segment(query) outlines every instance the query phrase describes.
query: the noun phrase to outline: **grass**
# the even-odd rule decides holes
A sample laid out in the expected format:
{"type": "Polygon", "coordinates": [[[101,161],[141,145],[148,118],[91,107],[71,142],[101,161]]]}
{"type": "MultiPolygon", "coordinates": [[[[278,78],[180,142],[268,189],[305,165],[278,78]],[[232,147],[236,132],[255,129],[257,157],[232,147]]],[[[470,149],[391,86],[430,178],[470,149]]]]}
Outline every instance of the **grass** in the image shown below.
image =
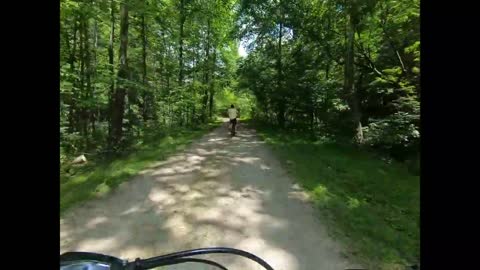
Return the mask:
{"type": "Polygon", "coordinates": [[[400,266],[416,264],[419,259],[419,219],[420,215],[419,180],[418,176],[411,175],[403,165],[395,163],[387,164],[370,154],[356,149],[350,146],[343,146],[333,143],[317,141],[307,139],[303,136],[290,134],[262,126],[255,125],[259,135],[270,145],[274,152],[310,195],[314,203],[319,209],[319,214],[326,222],[330,232],[344,244],[352,255],[370,269],[405,269],[400,266]]]}
{"type": "Polygon", "coordinates": [[[92,198],[105,195],[122,183],[138,173],[149,165],[156,161],[165,159],[173,153],[184,148],[195,139],[200,137],[214,128],[220,125],[219,120],[194,130],[180,130],[165,136],[151,143],[143,145],[136,151],[126,156],[104,164],[95,164],[87,166],[78,171],[75,175],[69,177],[65,176],[61,176],[60,191],[60,214],[66,213],[65,211],[78,204],[92,198]]]}

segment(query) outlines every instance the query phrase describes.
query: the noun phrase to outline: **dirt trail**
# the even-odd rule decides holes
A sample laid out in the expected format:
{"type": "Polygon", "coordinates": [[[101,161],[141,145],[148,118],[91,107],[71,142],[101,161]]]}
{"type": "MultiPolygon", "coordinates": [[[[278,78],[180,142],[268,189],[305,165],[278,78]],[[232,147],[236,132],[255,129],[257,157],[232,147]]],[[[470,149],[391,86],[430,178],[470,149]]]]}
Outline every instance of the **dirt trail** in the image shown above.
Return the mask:
{"type": "MultiPolygon", "coordinates": [[[[317,270],[344,269],[352,266],[342,254],[340,245],[330,238],[313,208],[305,201],[306,197],[288,176],[286,172],[260,139],[255,136],[255,131],[239,126],[238,136],[232,138],[227,135],[226,128],[222,126],[200,139],[185,150],[147,169],[134,179],[125,183],[106,197],[93,200],[68,212],[61,220],[61,253],[68,251],[87,251],[104,253],[128,259],[158,255],[186,249],[216,246],[224,246],[242,249],[258,255],[278,270],[317,270]]],[[[212,258],[233,270],[261,269],[253,262],[231,255],[211,255],[203,257],[212,258]]],[[[211,267],[191,263],[169,267],[165,269],[215,269],[211,267]]]]}

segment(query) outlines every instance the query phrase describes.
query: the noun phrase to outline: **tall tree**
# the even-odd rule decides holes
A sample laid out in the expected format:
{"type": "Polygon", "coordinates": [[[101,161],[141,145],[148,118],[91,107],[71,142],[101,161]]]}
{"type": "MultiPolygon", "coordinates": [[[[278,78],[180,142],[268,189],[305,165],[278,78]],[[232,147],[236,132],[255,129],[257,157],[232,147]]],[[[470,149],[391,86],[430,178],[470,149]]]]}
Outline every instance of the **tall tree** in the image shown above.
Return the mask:
{"type": "Polygon", "coordinates": [[[128,25],[129,27],[128,18],[128,6],[126,2],[122,2],[120,6],[120,38],[119,61],[119,67],[117,83],[117,87],[114,93],[113,99],[112,122],[112,142],[117,145],[122,139],[123,126],[123,122],[125,105],[126,87],[127,87],[126,82],[129,76],[128,63],[127,57],[128,41],[128,25]]]}
{"type": "Polygon", "coordinates": [[[186,9],[185,2],[188,0],[180,0],[180,6],[179,31],[179,72],[178,81],[179,85],[183,85],[184,75],[184,60],[183,55],[184,47],[184,29],[186,18],[186,9]]]}
{"type": "Polygon", "coordinates": [[[115,0],[110,0],[110,33],[109,37],[108,56],[109,61],[110,79],[110,90],[108,98],[108,114],[109,136],[111,137],[113,136],[112,131],[112,126],[111,124],[112,120],[111,116],[113,115],[113,101],[115,89],[115,79],[114,56],[114,48],[115,26],[115,0]]]}

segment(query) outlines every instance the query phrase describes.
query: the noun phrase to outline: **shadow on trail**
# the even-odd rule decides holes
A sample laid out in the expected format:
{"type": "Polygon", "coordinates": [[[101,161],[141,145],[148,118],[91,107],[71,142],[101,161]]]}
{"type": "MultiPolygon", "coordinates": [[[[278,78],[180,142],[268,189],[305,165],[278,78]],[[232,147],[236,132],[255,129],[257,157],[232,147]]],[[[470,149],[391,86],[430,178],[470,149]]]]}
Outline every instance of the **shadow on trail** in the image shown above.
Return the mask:
{"type": "MultiPolygon", "coordinates": [[[[329,239],[325,231],[314,216],[314,211],[305,201],[305,196],[290,180],[278,162],[272,157],[252,130],[244,129],[240,124],[236,138],[229,136],[226,129],[222,127],[207,135],[184,151],[152,166],[130,181],[124,183],[109,195],[86,203],[70,211],[61,221],[61,252],[72,251],[82,251],[99,252],[130,259],[153,256],[186,249],[216,246],[226,246],[242,249],[260,256],[277,270],[324,269],[344,269],[348,264],[340,255],[340,247],[329,239]]],[[[232,255],[207,255],[202,257],[211,258],[224,264],[229,269],[261,269],[252,262],[232,255]]],[[[165,269],[215,269],[210,266],[194,264],[170,266],[165,269]]]]}

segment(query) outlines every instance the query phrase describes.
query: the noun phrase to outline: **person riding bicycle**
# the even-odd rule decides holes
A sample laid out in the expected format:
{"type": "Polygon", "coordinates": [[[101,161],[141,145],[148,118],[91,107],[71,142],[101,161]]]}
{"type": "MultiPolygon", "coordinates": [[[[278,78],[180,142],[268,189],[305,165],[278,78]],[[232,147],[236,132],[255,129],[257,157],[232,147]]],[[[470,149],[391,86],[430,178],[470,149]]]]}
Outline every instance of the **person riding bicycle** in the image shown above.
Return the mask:
{"type": "Polygon", "coordinates": [[[232,134],[235,134],[235,130],[237,122],[238,112],[236,108],[235,108],[233,104],[231,104],[230,108],[228,110],[228,114],[231,126],[232,134]]]}

